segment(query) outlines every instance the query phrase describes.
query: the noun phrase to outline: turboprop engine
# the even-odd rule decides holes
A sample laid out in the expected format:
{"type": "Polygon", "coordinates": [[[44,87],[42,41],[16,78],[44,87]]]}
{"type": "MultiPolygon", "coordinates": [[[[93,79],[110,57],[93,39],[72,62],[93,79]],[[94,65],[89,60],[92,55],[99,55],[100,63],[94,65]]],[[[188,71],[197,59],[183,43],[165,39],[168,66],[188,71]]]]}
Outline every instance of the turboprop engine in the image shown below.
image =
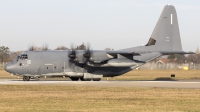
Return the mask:
{"type": "Polygon", "coordinates": [[[100,51],[84,50],[74,50],[76,51],[72,51],[70,55],[69,56],[69,57],[75,59],[73,60],[79,63],[83,63],[82,64],[87,62],[89,61],[95,63],[101,63],[101,62],[109,60],[115,58],[115,57],[106,53],[106,51],[100,51]]]}
{"type": "Polygon", "coordinates": [[[107,54],[107,52],[105,51],[94,51],[96,52],[92,52],[90,56],[89,60],[95,63],[101,63],[101,62],[109,60],[115,58],[114,56],[107,54]]]}

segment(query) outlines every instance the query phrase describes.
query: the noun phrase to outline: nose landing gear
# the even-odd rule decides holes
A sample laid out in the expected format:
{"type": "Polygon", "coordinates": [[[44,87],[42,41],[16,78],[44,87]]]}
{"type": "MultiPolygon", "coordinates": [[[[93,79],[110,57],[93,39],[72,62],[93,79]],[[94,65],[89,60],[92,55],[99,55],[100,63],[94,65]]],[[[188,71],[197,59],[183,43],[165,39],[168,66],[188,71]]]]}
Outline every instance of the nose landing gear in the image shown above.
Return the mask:
{"type": "Polygon", "coordinates": [[[29,81],[31,77],[27,76],[23,76],[23,81],[29,81]]]}

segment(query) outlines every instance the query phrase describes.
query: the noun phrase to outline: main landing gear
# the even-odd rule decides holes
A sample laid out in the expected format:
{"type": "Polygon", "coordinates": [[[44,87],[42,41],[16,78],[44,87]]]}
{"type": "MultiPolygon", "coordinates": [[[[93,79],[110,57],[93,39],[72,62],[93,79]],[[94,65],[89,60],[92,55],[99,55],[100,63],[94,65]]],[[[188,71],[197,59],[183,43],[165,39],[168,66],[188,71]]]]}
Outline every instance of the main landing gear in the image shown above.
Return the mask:
{"type": "Polygon", "coordinates": [[[94,78],[93,81],[100,81],[102,79],[100,78],[94,78]]]}
{"type": "MultiPolygon", "coordinates": [[[[82,77],[81,76],[80,80],[83,81],[92,81],[90,80],[96,81],[100,81],[101,79],[102,78],[97,78],[89,79],[85,79],[82,77]]],[[[78,81],[79,79],[78,77],[71,77],[69,78],[73,81],[78,81]]]]}
{"type": "Polygon", "coordinates": [[[79,77],[71,77],[69,78],[73,81],[78,81],[79,79],[79,77]]]}
{"type": "Polygon", "coordinates": [[[31,77],[27,76],[23,76],[23,81],[29,81],[31,77]]]}

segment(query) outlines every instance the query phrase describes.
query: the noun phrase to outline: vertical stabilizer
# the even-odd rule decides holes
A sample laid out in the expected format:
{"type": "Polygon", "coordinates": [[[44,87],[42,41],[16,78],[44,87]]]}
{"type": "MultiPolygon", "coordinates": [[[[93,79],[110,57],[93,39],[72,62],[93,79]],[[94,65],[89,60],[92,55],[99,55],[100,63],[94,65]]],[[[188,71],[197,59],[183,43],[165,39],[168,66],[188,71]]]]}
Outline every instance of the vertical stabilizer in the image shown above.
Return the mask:
{"type": "Polygon", "coordinates": [[[156,25],[149,41],[146,46],[150,46],[154,48],[155,51],[182,51],[182,47],[181,42],[179,28],[177,16],[176,11],[174,6],[170,5],[166,5],[163,10],[158,21],[156,25]]]}

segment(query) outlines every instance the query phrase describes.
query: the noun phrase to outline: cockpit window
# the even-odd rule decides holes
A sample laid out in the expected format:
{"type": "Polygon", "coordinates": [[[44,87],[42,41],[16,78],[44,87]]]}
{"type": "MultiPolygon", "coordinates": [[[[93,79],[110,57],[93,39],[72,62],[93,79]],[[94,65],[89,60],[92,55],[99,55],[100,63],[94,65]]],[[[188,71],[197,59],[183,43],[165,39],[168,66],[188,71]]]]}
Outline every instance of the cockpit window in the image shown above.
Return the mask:
{"type": "Polygon", "coordinates": [[[26,54],[20,54],[22,55],[18,56],[17,60],[20,59],[25,60],[23,59],[28,59],[28,55],[26,54]]]}
{"type": "Polygon", "coordinates": [[[20,56],[17,56],[17,62],[20,58],[20,56]]]}

